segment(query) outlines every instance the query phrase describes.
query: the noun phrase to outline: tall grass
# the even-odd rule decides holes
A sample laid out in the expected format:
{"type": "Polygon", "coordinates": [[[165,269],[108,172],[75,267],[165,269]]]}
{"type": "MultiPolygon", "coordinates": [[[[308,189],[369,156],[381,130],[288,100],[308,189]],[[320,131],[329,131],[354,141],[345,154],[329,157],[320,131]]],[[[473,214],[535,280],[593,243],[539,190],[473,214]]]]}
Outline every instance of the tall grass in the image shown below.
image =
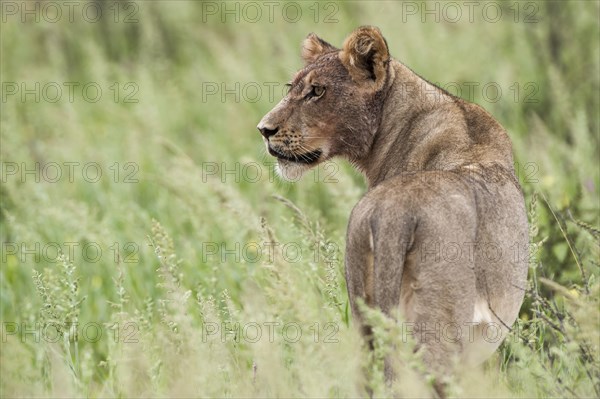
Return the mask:
{"type": "Polygon", "coordinates": [[[431,396],[433,381],[408,342],[401,341],[393,323],[375,311],[372,315],[378,346],[373,354],[364,347],[350,317],[343,270],[344,236],[349,212],[365,190],[362,178],[339,160],[291,185],[275,178],[254,125],[281,97],[282,84],[300,67],[299,45],[311,30],[337,46],[359,24],[379,25],[394,55],[430,81],[462,88],[461,96],[485,106],[508,130],[513,142],[517,168],[530,211],[532,256],[525,304],[509,338],[481,370],[466,370],[447,381],[451,396],[596,397],[600,394],[598,287],[599,257],[599,76],[598,3],[579,1],[565,3],[525,2],[514,15],[514,2],[501,2],[504,18],[493,24],[476,15],[473,24],[465,16],[457,23],[408,15],[399,2],[321,3],[316,23],[311,3],[302,3],[302,18],[292,24],[279,15],[253,23],[207,15],[201,2],[138,1],[137,23],[123,23],[127,3],[116,3],[122,12],[115,23],[113,2],[99,3],[106,17],[93,24],[77,16],[72,23],[65,17],[53,23],[4,14],[1,29],[1,80],[32,88],[56,81],[64,90],[58,102],[6,94],[9,87],[4,83],[0,133],[2,143],[0,317],[2,324],[0,391],[1,397],[48,396],[131,397],[135,396],[274,397],[364,397],[367,385],[377,396],[431,396]],[[400,381],[389,388],[383,382],[381,358],[392,347],[397,353],[400,381]],[[497,83],[503,94],[495,103],[480,89],[468,94],[469,83],[497,83]],[[85,101],[79,88],[93,81],[104,90],[98,102],[85,101]],[[261,88],[260,100],[245,98],[242,88],[250,82],[261,88]],[[72,103],[63,82],[79,82],[72,103]],[[223,84],[235,90],[237,82],[241,90],[221,98],[223,84]],[[59,164],[63,176],[53,183],[53,164],[59,164]],[[536,23],[525,23],[524,17],[534,9],[536,23]],[[269,99],[268,82],[280,84],[269,99]],[[323,22],[333,9],[337,23],[323,22]],[[94,183],[95,170],[93,162],[103,175],[94,183]],[[76,162],[70,179],[68,162],[76,162]]]}

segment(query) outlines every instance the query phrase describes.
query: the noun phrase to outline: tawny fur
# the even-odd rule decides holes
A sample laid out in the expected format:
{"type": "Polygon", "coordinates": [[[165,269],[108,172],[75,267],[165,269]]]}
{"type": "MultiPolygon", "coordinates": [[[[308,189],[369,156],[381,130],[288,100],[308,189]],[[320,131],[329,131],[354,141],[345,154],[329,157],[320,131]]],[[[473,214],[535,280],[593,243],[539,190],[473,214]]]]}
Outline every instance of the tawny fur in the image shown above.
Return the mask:
{"type": "MultiPolygon", "coordinates": [[[[411,326],[426,362],[433,372],[448,372],[455,358],[477,363],[483,361],[496,349],[517,317],[523,300],[527,271],[528,226],[522,192],[514,173],[511,142],[503,127],[481,107],[451,95],[421,78],[400,62],[391,58],[385,40],[377,27],[361,27],[349,36],[339,50],[311,33],[302,46],[306,66],[294,76],[289,94],[260,121],[259,127],[271,152],[278,155],[280,173],[284,176],[296,176],[321,162],[336,156],[346,158],[365,175],[369,190],[352,211],[348,226],[346,248],[346,277],[352,314],[366,335],[370,334],[357,307],[358,298],[411,326]]],[[[385,367],[388,379],[394,378],[389,362],[385,367]]]]}

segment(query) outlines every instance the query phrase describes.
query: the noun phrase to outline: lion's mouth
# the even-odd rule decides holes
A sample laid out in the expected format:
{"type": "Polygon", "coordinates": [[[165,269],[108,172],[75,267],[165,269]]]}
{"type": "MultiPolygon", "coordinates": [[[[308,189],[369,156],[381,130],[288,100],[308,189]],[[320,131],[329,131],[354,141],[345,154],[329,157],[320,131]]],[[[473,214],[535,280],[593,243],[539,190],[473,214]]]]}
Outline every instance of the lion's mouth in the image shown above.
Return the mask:
{"type": "Polygon", "coordinates": [[[291,162],[307,164],[311,164],[316,162],[320,157],[323,151],[319,150],[316,150],[305,153],[299,154],[285,154],[275,149],[269,145],[268,150],[269,154],[281,160],[285,160],[291,162]]]}

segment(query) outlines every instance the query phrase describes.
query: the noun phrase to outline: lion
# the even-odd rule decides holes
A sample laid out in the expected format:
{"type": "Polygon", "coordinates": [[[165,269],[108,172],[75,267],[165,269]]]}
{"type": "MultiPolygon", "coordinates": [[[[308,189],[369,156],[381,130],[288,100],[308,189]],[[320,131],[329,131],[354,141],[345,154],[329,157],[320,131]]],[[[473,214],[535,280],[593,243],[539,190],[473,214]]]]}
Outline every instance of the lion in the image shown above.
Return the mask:
{"type": "MultiPolygon", "coordinates": [[[[514,172],[511,141],[503,127],[483,108],[453,95],[430,83],[390,55],[387,43],[377,27],[363,26],[350,33],[340,50],[311,33],[303,42],[302,53],[305,65],[292,79],[287,95],[257,124],[268,152],[277,159],[277,170],[283,178],[295,180],[309,169],[334,157],[345,158],[365,176],[368,190],[351,212],[346,235],[345,273],[352,315],[369,342],[373,333],[361,312],[361,302],[401,322],[414,337],[426,365],[435,373],[446,373],[457,364],[478,364],[490,357],[506,336],[517,317],[523,301],[528,269],[528,224],[523,193],[514,172]]],[[[385,374],[388,381],[394,378],[390,359],[385,360],[385,374]]]]}

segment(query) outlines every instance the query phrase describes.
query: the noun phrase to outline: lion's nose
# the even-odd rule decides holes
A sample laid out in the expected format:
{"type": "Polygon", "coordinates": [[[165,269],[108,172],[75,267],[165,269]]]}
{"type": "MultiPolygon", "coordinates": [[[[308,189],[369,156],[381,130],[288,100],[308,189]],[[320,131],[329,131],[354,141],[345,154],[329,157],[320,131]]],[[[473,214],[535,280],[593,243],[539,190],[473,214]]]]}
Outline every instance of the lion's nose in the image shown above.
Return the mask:
{"type": "Polygon", "coordinates": [[[267,139],[274,135],[278,132],[279,128],[278,127],[271,129],[273,128],[269,128],[263,125],[262,125],[257,126],[257,127],[261,134],[267,139]]]}

